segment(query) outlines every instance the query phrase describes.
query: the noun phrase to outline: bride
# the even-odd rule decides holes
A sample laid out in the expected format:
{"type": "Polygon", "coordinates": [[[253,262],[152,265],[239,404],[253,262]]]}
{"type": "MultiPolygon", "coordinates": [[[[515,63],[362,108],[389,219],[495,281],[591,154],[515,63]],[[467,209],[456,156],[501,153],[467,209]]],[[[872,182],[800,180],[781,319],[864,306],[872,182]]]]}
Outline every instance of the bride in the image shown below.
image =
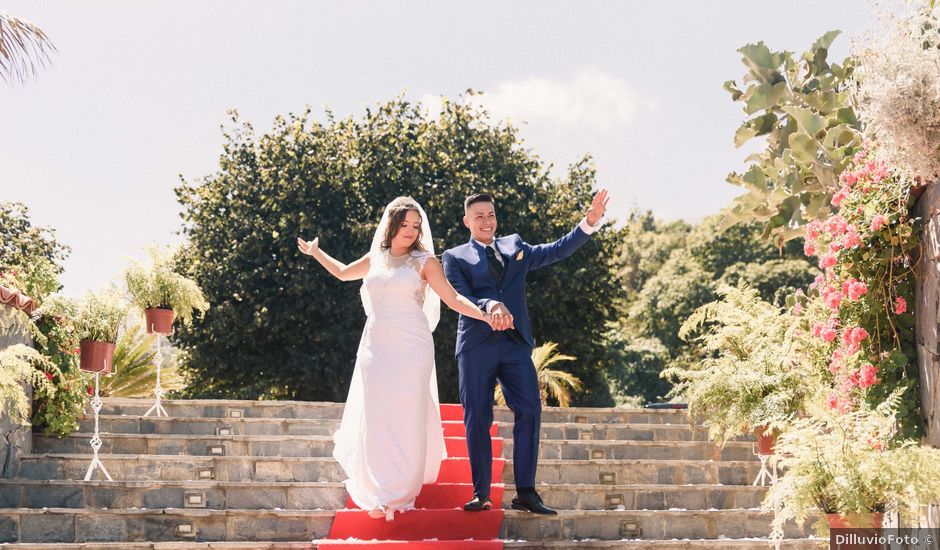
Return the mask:
{"type": "Polygon", "coordinates": [[[329,256],[319,247],[318,238],[308,241],[298,237],[299,251],[313,257],[334,276],[344,281],[363,279],[360,294],[367,315],[340,427],[334,435],[334,455],[348,476],[345,485],[352,500],[372,517],[393,520],[395,511],[410,511],[423,484],[436,481],[442,459],[446,457],[439,406],[432,334],[440,316],[440,300],[458,313],[494,324],[491,317],[457,292],[446,279],[440,262],[435,258],[428,219],[420,205],[409,197],[398,197],[386,207],[369,252],[359,259],[347,265],[329,256]]]}

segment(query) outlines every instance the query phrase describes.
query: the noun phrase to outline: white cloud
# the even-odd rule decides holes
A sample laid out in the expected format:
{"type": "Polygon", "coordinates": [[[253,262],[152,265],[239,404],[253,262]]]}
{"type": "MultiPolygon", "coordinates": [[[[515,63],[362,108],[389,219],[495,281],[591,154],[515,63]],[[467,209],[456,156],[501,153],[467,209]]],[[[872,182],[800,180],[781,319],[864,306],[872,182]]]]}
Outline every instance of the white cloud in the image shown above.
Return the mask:
{"type": "MultiPolygon", "coordinates": [[[[503,82],[471,99],[487,109],[497,120],[508,119],[514,124],[553,130],[604,132],[620,129],[631,124],[639,108],[655,107],[652,105],[642,105],[636,94],[625,81],[596,68],[582,70],[566,80],[538,77],[503,82]]],[[[440,113],[441,97],[426,95],[421,101],[429,113],[440,113]]]]}
{"type": "Polygon", "coordinates": [[[585,69],[565,81],[546,78],[529,78],[524,80],[504,82],[476,99],[497,118],[508,118],[514,122],[535,125],[555,126],[565,129],[606,131],[631,124],[637,111],[638,100],[626,82],[597,69],[585,69]]]}

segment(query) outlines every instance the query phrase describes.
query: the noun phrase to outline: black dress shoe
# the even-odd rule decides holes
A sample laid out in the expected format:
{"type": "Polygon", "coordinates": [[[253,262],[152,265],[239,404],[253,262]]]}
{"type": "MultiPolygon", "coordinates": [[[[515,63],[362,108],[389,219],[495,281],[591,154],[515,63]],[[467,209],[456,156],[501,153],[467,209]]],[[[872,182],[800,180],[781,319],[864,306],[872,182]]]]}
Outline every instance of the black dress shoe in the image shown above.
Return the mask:
{"type": "Polygon", "coordinates": [[[476,512],[488,510],[492,509],[492,504],[487,496],[474,495],[472,499],[465,504],[463,508],[465,511],[476,512]]]}
{"type": "Polygon", "coordinates": [[[517,493],[512,501],[511,507],[512,509],[525,511],[537,514],[550,515],[557,515],[556,511],[545,506],[537,492],[517,493]]]}

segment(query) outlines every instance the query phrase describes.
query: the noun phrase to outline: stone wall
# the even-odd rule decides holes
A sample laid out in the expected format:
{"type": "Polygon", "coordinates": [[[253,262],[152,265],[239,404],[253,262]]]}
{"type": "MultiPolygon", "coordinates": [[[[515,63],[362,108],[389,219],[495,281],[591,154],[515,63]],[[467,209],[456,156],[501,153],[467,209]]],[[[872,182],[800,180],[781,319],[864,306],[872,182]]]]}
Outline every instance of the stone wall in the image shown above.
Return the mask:
{"type": "Polygon", "coordinates": [[[917,213],[925,222],[925,229],[921,239],[920,257],[916,267],[915,309],[916,323],[915,329],[920,377],[922,408],[927,430],[926,442],[935,447],[940,447],[940,338],[938,338],[938,308],[940,308],[940,217],[940,185],[929,185],[917,203],[917,213]]]}
{"type": "MultiPolygon", "coordinates": [[[[926,423],[925,443],[940,448],[940,339],[938,333],[940,302],[940,211],[940,186],[935,183],[927,187],[916,206],[916,215],[924,220],[925,226],[920,245],[920,257],[915,269],[916,278],[915,297],[915,330],[921,393],[922,413],[926,423]]],[[[940,506],[934,505],[925,516],[925,523],[932,527],[940,527],[940,506]]]]}

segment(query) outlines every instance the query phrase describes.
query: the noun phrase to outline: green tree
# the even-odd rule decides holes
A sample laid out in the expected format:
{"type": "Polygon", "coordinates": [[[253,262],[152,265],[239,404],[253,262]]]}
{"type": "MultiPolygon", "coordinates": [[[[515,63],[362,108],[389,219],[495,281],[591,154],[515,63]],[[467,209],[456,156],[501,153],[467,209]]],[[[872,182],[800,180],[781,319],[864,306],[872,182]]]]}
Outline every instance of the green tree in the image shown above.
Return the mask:
{"type": "Polygon", "coordinates": [[[717,290],[722,284],[745,283],[758,291],[763,300],[780,305],[790,293],[809,284],[818,272],[806,258],[797,242],[787,242],[780,249],[762,237],[763,225],[757,222],[742,223],[720,232],[721,216],[711,216],[694,226],[680,222],[666,223],[655,219],[651,213],[640,215],[635,213],[622,232],[624,238],[619,256],[622,291],[618,302],[619,320],[608,324],[605,334],[604,373],[611,392],[618,403],[629,402],[631,397],[640,396],[649,402],[663,399],[671,386],[658,375],[665,368],[695,364],[705,357],[697,344],[684,342],[679,336],[680,327],[700,306],[718,299],[717,290]]]}
{"type": "MultiPolygon", "coordinates": [[[[356,118],[337,119],[328,111],[324,122],[313,120],[309,110],[299,115],[278,116],[270,132],[257,137],[252,127],[233,114],[217,173],[193,182],[183,181],[176,191],[183,210],[184,232],[191,242],[181,257],[181,269],[196,280],[213,306],[192,328],[182,327],[173,338],[182,349],[191,395],[200,396],[344,400],[364,321],[357,284],[340,283],[296,250],[295,236],[319,237],[324,249],[348,262],[365,253],[385,205],[397,195],[411,195],[428,211],[437,253],[468,240],[469,234],[462,224],[464,196],[483,190],[495,194],[501,234],[519,233],[531,244],[559,239],[581,219],[593,193],[595,174],[589,157],[572,166],[564,179],[552,179],[538,157],[525,149],[512,126],[493,123],[485,112],[466,103],[445,102],[441,116],[429,119],[419,107],[397,98],[356,118]]],[[[559,349],[580,359],[567,370],[585,382],[586,390],[575,397],[575,404],[610,404],[610,398],[598,366],[603,353],[601,334],[604,322],[613,317],[612,301],[616,293],[611,261],[617,249],[613,231],[605,227],[572,258],[530,275],[529,304],[538,341],[557,341],[559,349]]],[[[454,346],[456,314],[445,309],[435,335],[437,369],[442,400],[456,401],[457,385],[454,346]]]]}
{"type": "Polygon", "coordinates": [[[71,248],[57,242],[53,228],[34,226],[30,220],[28,207],[19,202],[0,202],[0,272],[17,271],[15,278],[23,287],[19,288],[40,302],[47,294],[60,289],[57,278],[63,271],[60,262],[65,260],[71,248]]]}

